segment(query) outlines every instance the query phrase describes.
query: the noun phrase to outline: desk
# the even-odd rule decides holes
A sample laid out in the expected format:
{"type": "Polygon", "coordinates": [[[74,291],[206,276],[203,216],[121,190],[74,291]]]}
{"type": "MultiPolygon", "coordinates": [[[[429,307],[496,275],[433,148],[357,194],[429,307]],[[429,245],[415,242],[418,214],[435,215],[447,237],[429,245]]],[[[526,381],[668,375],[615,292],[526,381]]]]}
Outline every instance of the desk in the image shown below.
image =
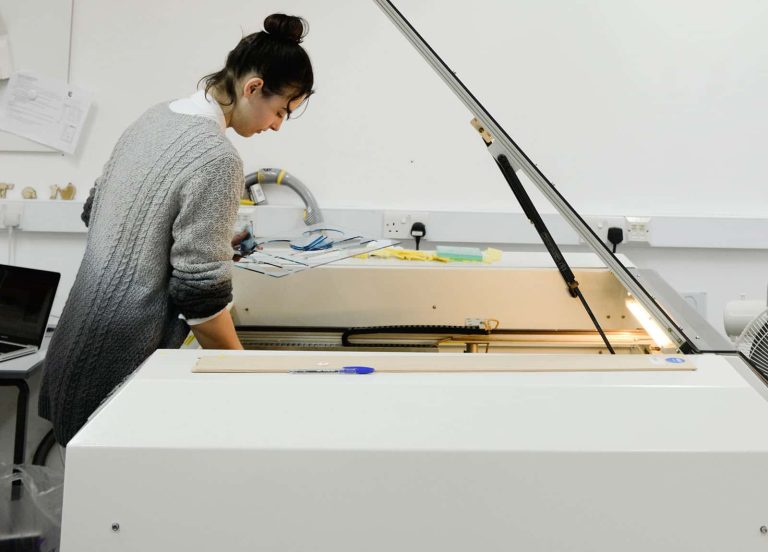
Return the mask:
{"type": "MultiPolygon", "coordinates": [[[[40,367],[41,362],[44,358],[50,336],[46,334],[40,351],[36,353],[5,361],[0,363],[0,386],[15,386],[18,390],[17,398],[13,464],[24,464],[25,455],[29,397],[30,393],[27,381],[40,367]]],[[[12,498],[18,498],[20,487],[14,486],[12,498]]]]}

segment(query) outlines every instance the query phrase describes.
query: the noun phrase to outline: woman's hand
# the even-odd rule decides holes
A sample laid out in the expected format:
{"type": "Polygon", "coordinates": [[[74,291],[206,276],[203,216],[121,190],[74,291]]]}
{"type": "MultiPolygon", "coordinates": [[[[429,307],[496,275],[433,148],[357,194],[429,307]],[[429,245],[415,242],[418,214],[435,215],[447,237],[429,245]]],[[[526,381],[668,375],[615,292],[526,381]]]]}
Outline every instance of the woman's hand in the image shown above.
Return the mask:
{"type": "Polygon", "coordinates": [[[234,250],[235,248],[235,253],[233,256],[233,261],[237,262],[243,257],[249,255],[255,251],[262,248],[257,244],[249,226],[233,236],[231,243],[234,250]]]}
{"type": "Polygon", "coordinates": [[[246,228],[241,231],[237,233],[232,237],[231,244],[232,247],[235,252],[233,256],[233,261],[237,262],[243,257],[240,253],[238,247],[243,240],[247,239],[250,234],[250,229],[246,228]]]}

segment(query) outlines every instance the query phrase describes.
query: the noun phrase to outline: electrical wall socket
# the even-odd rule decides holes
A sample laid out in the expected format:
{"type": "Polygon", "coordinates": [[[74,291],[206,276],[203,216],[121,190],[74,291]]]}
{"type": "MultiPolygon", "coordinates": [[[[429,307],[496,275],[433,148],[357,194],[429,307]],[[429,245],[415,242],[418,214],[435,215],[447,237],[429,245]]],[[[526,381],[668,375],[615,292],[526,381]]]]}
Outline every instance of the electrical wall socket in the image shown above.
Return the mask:
{"type": "Polygon", "coordinates": [[[628,217],[626,219],[626,224],[625,241],[637,243],[650,243],[650,227],[651,219],[648,217],[628,217]]]}
{"type": "Polygon", "coordinates": [[[400,239],[412,237],[410,233],[413,223],[420,222],[425,225],[427,232],[425,239],[429,239],[429,226],[428,221],[429,217],[429,213],[416,211],[384,211],[382,227],[382,238],[400,239]]]}
{"type": "MultiPolygon", "coordinates": [[[[608,244],[607,237],[608,229],[612,227],[617,227],[622,229],[626,233],[624,217],[592,216],[587,216],[584,220],[604,243],[608,244]]],[[[626,235],[624,237],[624,241],[626,241],[626,235]]]]}

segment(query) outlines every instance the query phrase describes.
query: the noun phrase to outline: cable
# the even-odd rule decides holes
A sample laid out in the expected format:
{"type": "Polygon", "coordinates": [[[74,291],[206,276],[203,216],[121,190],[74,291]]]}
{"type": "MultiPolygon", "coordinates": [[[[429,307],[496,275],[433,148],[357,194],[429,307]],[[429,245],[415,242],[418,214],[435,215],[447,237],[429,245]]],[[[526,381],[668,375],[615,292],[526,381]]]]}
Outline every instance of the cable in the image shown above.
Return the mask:
{"type": "MultiPolygon", "coordinates": [[[[342,345],[345,347],[356,346],[369,346],[369,343],[352,343],[350,338],[356,336],[378,334],[424,334],[428,333],[435,334],[449,334],[449,337],[441,339],[450,339],[450,335],[477,335],[479,336],[488,335],[488,331],[484,329],[464,326],[444,325],[391,325],[387,326],[353,327],[344,329],[341,338],[342,345]]],[[[381,346],[380,344],[370,346],[381,346]]]]}
{"type": "Polygon", "coordinates": [[[50,430],[43,438],[35,450],[32,461],[33,465],[45,466],[48,455],[56,443],[53,430],[50,430]]]}
{"type": "Polygon", "coordinates": [[[8,265],[14,265],[15,261],[14,235],[14,226],[10,225],[8,227],[8,265]]]}

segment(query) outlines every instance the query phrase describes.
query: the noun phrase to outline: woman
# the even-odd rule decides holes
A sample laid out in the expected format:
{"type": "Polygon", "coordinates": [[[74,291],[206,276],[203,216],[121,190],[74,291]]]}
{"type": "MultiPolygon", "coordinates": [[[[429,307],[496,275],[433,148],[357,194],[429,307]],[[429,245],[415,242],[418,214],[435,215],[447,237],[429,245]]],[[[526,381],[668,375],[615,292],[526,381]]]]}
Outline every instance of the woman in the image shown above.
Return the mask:
{"type": "Polygon", "coordinates": [[[244,37],[229,54],[223,69],[204,78],[206,88],[189,98],[152,107],[123,133],[86,203],[82,217],[89,230],[84,258],[46,356],[39,406],[40,415],[52,422],[57,443],[65,446],[109,393],[157,348],[179,348],[190,328],[203,348],[242,349],[227,307],[231,299],[232,230],[244,184],[242,160],[223,132],[228,126],[244,138],[269,130],[278,131],[283,121],[312,94],[313,74],[310,59],[300,43],[305,33],[304,19],[275,13],[265,19],[265,30],[244,37]]]}

